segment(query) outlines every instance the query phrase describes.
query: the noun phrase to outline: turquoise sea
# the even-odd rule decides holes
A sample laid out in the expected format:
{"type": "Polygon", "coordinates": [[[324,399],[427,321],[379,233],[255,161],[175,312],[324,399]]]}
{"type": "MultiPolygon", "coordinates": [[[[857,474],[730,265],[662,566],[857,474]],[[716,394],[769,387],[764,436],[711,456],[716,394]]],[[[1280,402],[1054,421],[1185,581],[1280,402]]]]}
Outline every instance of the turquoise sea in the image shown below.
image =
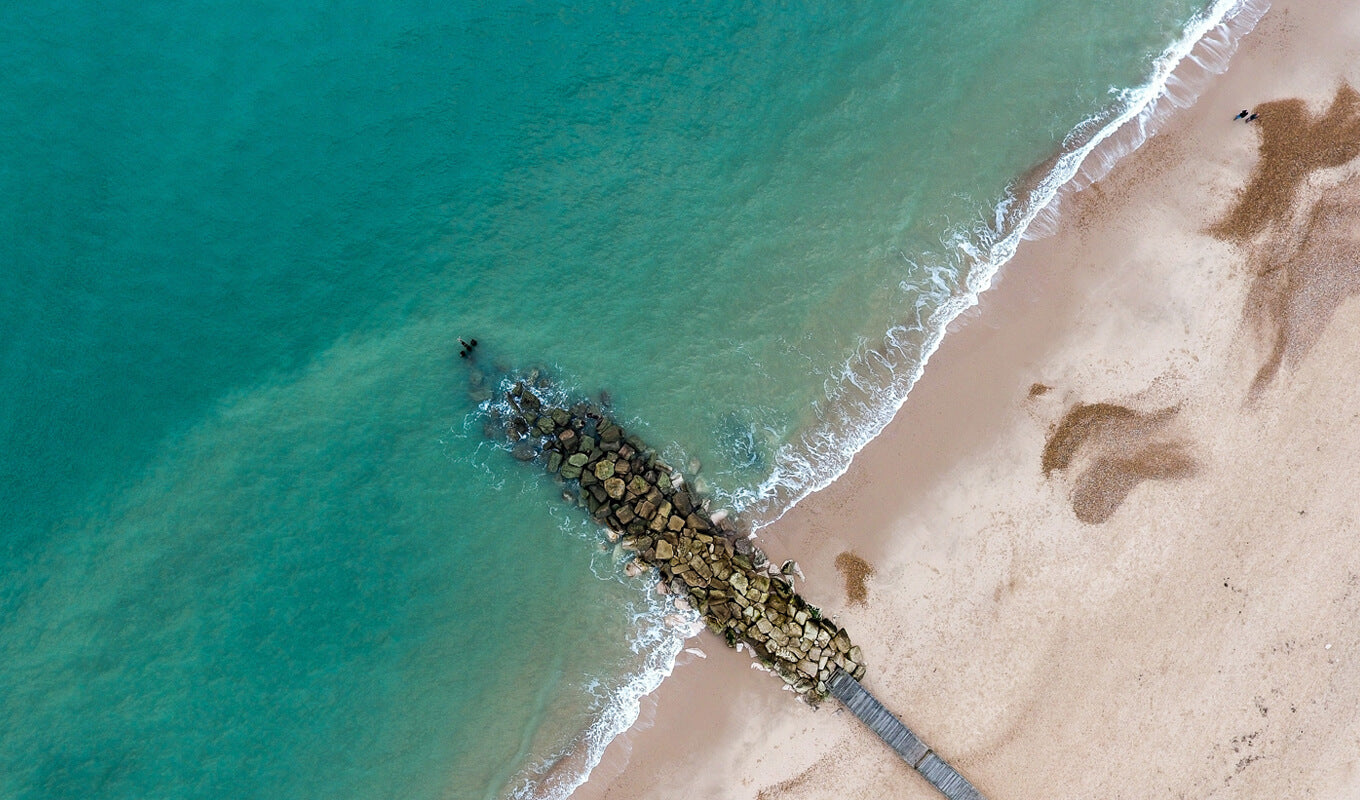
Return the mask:
{"type": "Polygon", "coordinates": [[[492,798],[565,795],[668,668],[680,644],[644,585],[626,580],[558,488],[487,443],[455,337],[478,337],[486,363],[547,367],[576,392],[609,391],[618,414],[677,463],[701,459],[701,477],[721,501],[767,520],[835,473],[904,395],[946,322],[986,283],[1047,174],[1030,171],[1144,101],[1168,48],[1230,4],[1207,11],[1199,0],[865,0],[861,2],[489,2],[32,0],[0,10],[0,798],[492,798]]]}

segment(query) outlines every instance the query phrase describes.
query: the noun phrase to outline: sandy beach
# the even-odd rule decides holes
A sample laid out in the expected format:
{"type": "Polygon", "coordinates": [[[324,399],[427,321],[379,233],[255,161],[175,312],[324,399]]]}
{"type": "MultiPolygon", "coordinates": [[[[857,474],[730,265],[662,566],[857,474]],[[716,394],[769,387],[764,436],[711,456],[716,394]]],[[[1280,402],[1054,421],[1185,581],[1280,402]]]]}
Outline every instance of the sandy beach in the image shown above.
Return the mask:
{"type": "MultiPolygon", "coordinates": [[[[1360,94],[1360,4],[1278,1],[1194,105],[1169,115],[1155,136],[1095,185],[1066,199],[1056,235],[1025,243],[975,310],[957,322],[896,419],[841,478],[760,533],[771,558],[795,557],[807,572],[799,590],[850,629],[870,660],[865,685],[990,798],[1360,797],[1360,537],[1356,536],[1360,403],[1355,354],[1360,350],[1360,94]],[[1244,107],[1262,114],[1251,124],[1231,120],[1244,107]]],[[[577,798],[934,798],[935,791],[834,701],[810,710],[707,633],[691,642],[709,657],[686,657],[646,705],[639,725],[615,742],[577,798]]]]}

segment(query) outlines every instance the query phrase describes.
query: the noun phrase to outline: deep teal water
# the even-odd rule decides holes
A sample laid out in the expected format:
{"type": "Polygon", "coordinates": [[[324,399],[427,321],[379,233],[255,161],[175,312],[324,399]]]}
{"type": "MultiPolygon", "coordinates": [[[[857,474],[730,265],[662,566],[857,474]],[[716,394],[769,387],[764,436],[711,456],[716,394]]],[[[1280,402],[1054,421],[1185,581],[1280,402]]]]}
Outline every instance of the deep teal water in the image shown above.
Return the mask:
{"type": "Polygon", "coordinates": [[[548,365],[579,391],[610,390],[620,414],[675,459],[702,458],[704,480],[728,500],[750,499],[775,470],[782,448],[824,423],[847,364],[862,363],[890,329],[904,331],[894,370],[925,340],[930,312],[961,285],[955,244],[985,227],[1012,180],[1051,154],[1073,127],[1146,78],[1150,63],[1200,6],[1193,0],[1013,0],[771,4],[300,2],[78,3],[42,0],[0,8],[0,475],[0,798],[495,797],[524,786],[526,771],[575,746],[621,686],[674,648],[655,628],[645,589],[620,580],[586,524],[557,500],[557,489],[484,443],[453,337],[478,336],[489,362],[548,365]]]}

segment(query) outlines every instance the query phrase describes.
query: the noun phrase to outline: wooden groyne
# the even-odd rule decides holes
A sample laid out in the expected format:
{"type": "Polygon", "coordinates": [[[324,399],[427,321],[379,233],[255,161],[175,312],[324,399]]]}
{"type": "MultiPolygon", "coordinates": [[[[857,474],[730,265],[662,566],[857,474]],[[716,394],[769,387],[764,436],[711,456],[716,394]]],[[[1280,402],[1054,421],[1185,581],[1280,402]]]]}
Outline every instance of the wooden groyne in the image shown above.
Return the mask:
{"type": "Polygon", "coordinates": [[[983,800],[982,795],[961,775],[937,755],[895,716],[878,701],[853,677],[842,670],[836,669],[828,684],[830,694],[838,699],[868,727],[950,800],[983,800]]]}

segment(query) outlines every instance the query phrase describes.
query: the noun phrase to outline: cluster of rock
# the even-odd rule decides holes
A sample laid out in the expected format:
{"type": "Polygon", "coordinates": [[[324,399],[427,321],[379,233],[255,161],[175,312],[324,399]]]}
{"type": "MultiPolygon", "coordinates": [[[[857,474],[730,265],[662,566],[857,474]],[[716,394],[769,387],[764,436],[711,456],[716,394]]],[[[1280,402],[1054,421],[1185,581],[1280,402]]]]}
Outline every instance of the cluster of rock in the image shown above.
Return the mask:
{"type": "Polygon", "coordinates": [[[532,386],[520,380],[505,394],[512,411],[498,419],[517,459],[540,462],[572,491],[565,494],[586,509],[606,530],[607,537],[635,555],[624,568],[633,578],[656,569],[660,576],[659,591],[673,595],[677,607],[698,610],[709,628],[733,646],[745,642],[762,662],[808,700],[816,702],[828,695],[828,684],[836,666],[859,679],[866,671],[860,649],[852,644],[848,635],[795,592],[789,577],[737,530],[724,511],[710,513],[708,501],[692,490],[681,473],[668,465],[638,437],[626,434],[599,404],[580,402],[568,407],[547,405],[532,386]]]}

